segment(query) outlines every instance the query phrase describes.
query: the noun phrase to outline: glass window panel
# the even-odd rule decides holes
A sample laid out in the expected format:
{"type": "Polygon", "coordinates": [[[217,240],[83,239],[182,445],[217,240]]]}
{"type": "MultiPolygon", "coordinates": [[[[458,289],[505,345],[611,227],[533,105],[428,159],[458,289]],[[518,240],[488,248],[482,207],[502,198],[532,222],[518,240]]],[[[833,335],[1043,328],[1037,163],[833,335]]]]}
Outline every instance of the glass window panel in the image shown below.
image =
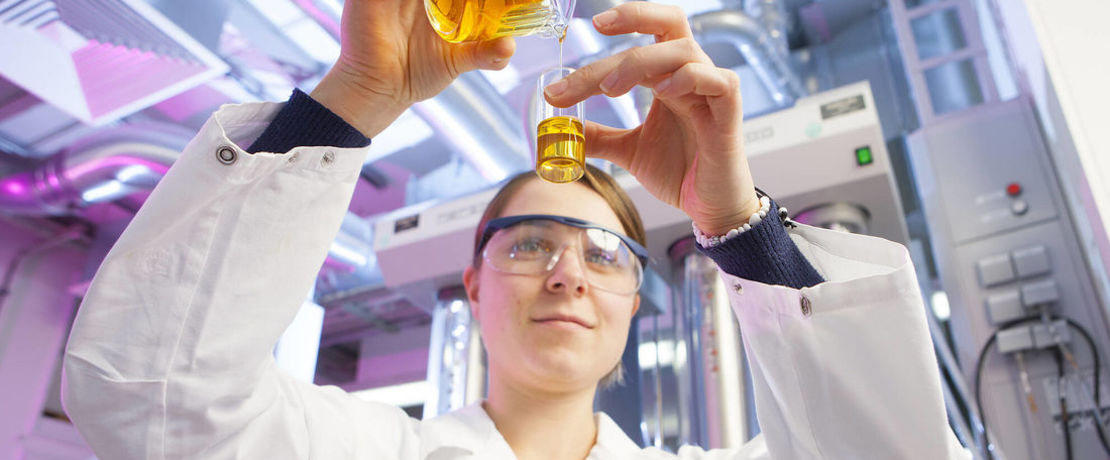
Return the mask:
{"type": "Polygon", "coordinates": [[[911,25],[919,59],[924,60],[934,57],[948,54],[966,47],[967,43],[956,8],[950,8],[926,15],[912,20],[911,25]]]}
{"type": "Polygon", "coordinates": [[[972,60],[971,58],[960,61],[948,62],[926,70],[925,78],[934,114],[938,115],[967,108],[976,105],[981,104],[984,100],[983,92],[972,60]]]}

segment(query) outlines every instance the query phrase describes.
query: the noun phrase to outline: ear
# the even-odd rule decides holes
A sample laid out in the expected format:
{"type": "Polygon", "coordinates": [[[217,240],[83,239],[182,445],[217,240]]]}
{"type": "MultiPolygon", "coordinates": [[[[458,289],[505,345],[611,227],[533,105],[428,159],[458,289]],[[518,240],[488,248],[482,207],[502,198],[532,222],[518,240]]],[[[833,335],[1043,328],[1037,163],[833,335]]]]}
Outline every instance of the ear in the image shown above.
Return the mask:
{"type": "Polygon", "coordinates": [[[479,296],[479,271],[471,264],[464,269],[463,278],[463,283],[468,299],[472,318],[478,319],[478,308],[477,308],[479,296]]]}
{"type": "Polygon", "coordinates": [[[630,316],[630,317],[634,317],[638,311],[640,304],[641,298],[639,294],[637,293],[634,298],[634,302],[632,312],[630,316]]]}

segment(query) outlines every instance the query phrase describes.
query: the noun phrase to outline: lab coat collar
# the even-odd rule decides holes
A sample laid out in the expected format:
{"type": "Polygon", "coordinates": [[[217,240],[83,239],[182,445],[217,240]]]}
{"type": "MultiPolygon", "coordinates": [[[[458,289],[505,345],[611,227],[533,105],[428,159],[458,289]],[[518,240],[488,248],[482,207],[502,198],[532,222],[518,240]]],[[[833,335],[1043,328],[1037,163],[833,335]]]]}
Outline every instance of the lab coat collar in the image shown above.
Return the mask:
{"type": "MultiPolygon", "coordinates": [[[[510,448],[479,402],[444,415],[422,422],[421,429],[423,442],[420,458],[441,460],[446,459],[479,458],[484,459],[516,459],[510,448]]],[[[610,417],[603,413],[594,413],[598,428],[597,439],[587,458],[593,460],[617,458],[628,458],[637,454],[641,450],[610,417]]]]}

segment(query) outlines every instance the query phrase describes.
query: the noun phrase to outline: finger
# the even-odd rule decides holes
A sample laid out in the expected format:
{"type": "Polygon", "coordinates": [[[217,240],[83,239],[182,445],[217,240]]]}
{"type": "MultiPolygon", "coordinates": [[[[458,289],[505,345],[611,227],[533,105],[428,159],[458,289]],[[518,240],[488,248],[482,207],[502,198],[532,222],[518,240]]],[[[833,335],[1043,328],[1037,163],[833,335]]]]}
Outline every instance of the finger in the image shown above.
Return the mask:
{"type": "Polygon", "coordinates": [[[680,38],[692,37],[692,32],[685,13],[680,7],[646,2],[627,2],[594,16],[593,21],[596,29],[601,33],[607,35],[612,35],[632,33],[639,33],[655,35],[664,41],[680,38]]]}
{"type": "Polygon", "coordinates": [[[631,49],[613,57],[619,59],[620,63],[615,70],[606,75],[598,85],[602,92],[612,98],[627,92],[637,85],[653,83],[661,78],[678,70],[690,62],[711,63],[710,59],[703,53],[699,45],[690,37],[631,49]]]}
{"type": "Polygon", "coordinates": [[[637,84],[653,85],[657,80],[678,69],[691,60],[709,62],[708,58],[693,39],[681,39],[629,49],[618,54],[594,62],[582,68],[560,81],[545,88],[545,96],[550,104],[560,107],[567,107],[594,95],[603,94],[613,97],[626,93],[637,84]]]}
{"type": "Polygon", "coordinates": [[[588,157],[604,159],[610,161],[627,170],[633,153],[632,142],[628,142],[628,137],[634,134],[634,130],[619,129],[587,120],[585,128],[585,153],[588,157]]]}
{"type": "Polygon", "coordinates": [[[706,97],[716,97],[737,94],[739,90],[739,77],[731,70],[719,68],[710,64],[700,63],[687,63],[669,77],[661,81],[652,88],[656,96],[664,100],[680,98],[689,95],[694,95],[706,97]]]}
{"type": "Polygon", "coordinates": [[[452,45],[451,53],[454,58],[454,67],[459,74],[476,69],[495,70],[500,70],[506,67],[516,48],[515,40],[510,37],[502,37],[494,39],[475,42],[469,42],[452,45]]]}
{"type": "Polygon", "coordinates": [[[617,68],[620,62],[616,55],[592,63],[575,71],[568,76],[545,87],[544,91],[545,97],[549,104],[559,107],[567,107],[582,101],[591,96],[602,94],[598,85],[603,78],[617,68]]]}

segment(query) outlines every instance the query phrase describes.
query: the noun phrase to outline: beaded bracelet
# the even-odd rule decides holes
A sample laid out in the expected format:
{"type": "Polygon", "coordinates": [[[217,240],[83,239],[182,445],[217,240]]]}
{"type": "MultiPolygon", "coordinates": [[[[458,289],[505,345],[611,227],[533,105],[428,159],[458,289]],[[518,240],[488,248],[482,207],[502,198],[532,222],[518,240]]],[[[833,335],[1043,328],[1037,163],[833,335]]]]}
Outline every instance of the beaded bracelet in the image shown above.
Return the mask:
{"type": "MultiPolygon", "coordinates": [[[[768,195],[757,188],[756,190],[759,197],[760,207],[758,211],[754,213],[749,217],[748,222],[741,226],[730,230],[726,234],[711,236],[707,235],[698,228],[696,224],[692,223],[693,233],[698,244],[705,248],[717,246],[758,225],[766,218],[772,207],[771,205],[772,201],[768,195]]],[[[795,226],[794,222],[789,219],[788,210],[784,207],[780,207],[778,212],[780,217],[786,226],[791,227],[795,226]]]]}

